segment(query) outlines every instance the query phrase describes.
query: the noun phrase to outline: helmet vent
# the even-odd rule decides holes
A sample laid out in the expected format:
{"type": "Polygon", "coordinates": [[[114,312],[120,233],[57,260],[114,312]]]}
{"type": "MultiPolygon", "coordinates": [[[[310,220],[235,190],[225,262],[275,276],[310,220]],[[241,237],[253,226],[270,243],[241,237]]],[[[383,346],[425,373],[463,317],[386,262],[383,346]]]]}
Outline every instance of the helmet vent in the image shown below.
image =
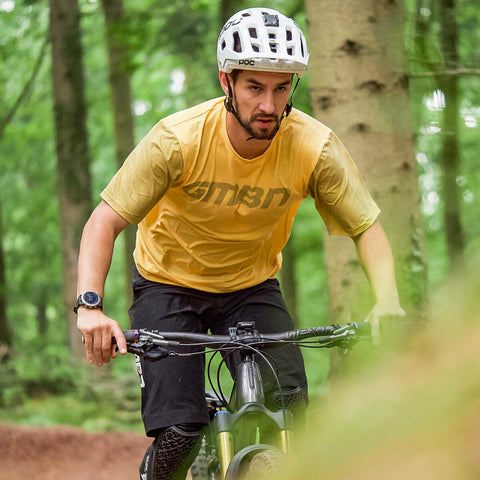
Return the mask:
{"type": "Polygon", "coordinates": [[[233,50],[236,52],[242,52],[242,47],[239,33],[238,32],[234,32],[233,35],[234,42],[234,46],[233,50]]]}
{"type": "Polygon", "coordinates": [[[255,28],[249,28],[249,33],[251,38],[258,38],[257,31],[255,28]]]}
{"type": "Polygon", "coordinates": [[[268,35],[270,40],[269,45],[271,52],[276,53],[277,51],[277,43],[273,40],[276,40],[276,34],[270,32],[268,35]]]}
{"type": "Polygon", "coordinates": [[[293,36],[291,30],[286,30],[286,40],[288,41],[292,41],[293,36]]]}
{"type": "Polygon", "coordinates": [[[266,27],[279,27],[279,19],[278,15],[266,13],[267,12],[262,12],[263,16],[264,23],[266,27]]]}

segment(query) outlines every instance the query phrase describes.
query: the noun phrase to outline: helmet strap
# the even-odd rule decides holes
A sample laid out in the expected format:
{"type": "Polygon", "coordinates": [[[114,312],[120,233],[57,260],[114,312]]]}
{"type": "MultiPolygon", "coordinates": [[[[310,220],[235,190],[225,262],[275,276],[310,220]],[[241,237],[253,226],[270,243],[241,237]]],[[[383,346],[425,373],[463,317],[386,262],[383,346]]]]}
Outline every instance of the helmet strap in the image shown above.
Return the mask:
{"type": "Polygon", "coordinates": [[[228,95],[225,99],[224,101],[224,105],[227,111],[233,113],[236,117],[237,115],[236,111],[233,105],[233,90],[230,83],[228,76],[226,73],[225,77],[227,82],[228,88],[228,95]]]}
{"type": "Polygon", "coordinates": [[[290,114],[293,107],[293,96],[299,83],[300,79],[298,76],[292,92],[285,108],[283,117],[286,117],[290,114]]]}
{"type": "MultiPolygon", "coordinates": [[[[232,87],[228,78],[228,75],[226,75],[226,79],[228,87],[228,95],[224,100],[224,105],[227,111],[228,112],[232,113],[241,126],[242,126],[242,122],[237,112],[234,107],[233,102],[234,93],[232,87]]],[[[253,139],[255,137],[252,137],[247,140],[253,139]]]]}

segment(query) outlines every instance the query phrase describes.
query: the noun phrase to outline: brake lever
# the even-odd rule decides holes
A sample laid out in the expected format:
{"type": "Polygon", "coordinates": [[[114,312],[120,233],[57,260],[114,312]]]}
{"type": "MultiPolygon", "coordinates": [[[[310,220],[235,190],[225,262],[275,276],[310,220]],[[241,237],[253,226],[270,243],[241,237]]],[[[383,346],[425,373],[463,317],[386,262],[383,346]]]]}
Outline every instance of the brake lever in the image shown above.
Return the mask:
{"type": "Polygon", "coordinates": [[[162,347],[158,347],[154,349],[145,349],[141,346],[137,344],[138,345],[127,345],[127,350],[128,352],[139,356],[146,360],[151,362],[155,362],[159,360],[167,357],[170,355],[170,351],[166,348],[162,347]]]}

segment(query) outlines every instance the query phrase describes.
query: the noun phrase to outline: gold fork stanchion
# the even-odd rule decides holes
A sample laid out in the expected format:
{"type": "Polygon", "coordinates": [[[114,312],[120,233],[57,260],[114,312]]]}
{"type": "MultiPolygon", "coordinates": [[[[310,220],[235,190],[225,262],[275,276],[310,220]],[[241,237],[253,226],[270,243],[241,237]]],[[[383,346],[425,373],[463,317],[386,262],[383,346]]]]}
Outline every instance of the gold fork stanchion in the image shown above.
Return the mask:
{"type": "Polygon", "coordinates": [[[232,433],[227,431],[222,431],[217,434],[217,442],[219,458],[221,474],[221,479],[223,480],[225,478],[228,467],[233,458],[233,454],[232,433]]]}

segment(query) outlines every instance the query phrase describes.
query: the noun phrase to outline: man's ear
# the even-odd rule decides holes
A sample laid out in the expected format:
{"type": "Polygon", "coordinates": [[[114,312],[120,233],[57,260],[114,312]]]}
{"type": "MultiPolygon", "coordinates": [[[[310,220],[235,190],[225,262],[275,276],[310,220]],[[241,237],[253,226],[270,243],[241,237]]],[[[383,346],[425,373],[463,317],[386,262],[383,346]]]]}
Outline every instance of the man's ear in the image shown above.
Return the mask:
{"type": "Polygon", "coordinates": [[[229,92],[227,80],[227,75],[225,72],[221,71],[219,71],[219,79],[222,89],[227,97],[229,94],[229,92]]]}

